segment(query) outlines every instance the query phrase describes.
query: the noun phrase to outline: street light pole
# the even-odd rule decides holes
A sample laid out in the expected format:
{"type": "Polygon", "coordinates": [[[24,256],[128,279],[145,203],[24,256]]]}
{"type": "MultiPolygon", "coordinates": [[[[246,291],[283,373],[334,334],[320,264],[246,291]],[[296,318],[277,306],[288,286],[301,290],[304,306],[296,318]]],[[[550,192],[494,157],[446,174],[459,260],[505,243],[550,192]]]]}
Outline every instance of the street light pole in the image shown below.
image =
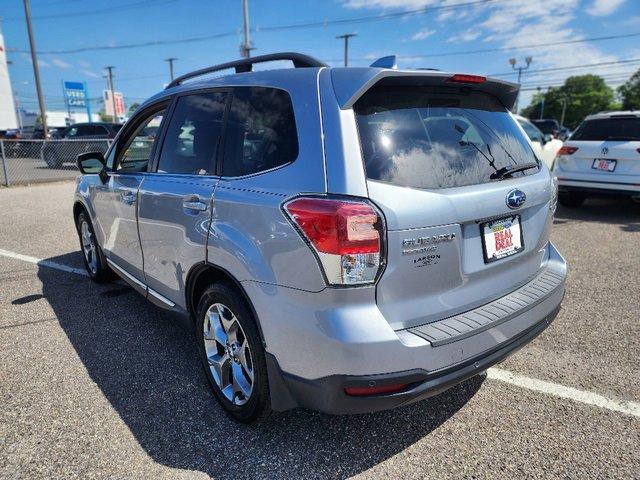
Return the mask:
{"type": "Polygon", "coordinates": [[[46,115],[46,110],[40,81],[39,68],[36,50],[35,40],[32,27],[31,19],[30,0],[24,0],[24,7],[27,27],[32,61],[34,72],[36,90],[37,94],[44,137],[46,139],[48,135],[48,131],[46,115]]]}
{"type": "Polygon", "coordinates": [[[347,34],[336,36],[336,39],[344,39],[344,66],[347,67],[348,65],[348,48],[349,38],[357,36],[357,34],[353,33],[349,33],[351,34],[347,34]]]}
{"type": "Polygon", "coordinates": [[[166,63],[167,61],[169,65],[170,78],[170,82],[174,80],[174,74],[173,63],[178,59],[176,58],[173,57],[165,59],[166,63]]]}
{"type": "Polygon", "coordinates": [[[115,98],[115,94],[113,84],[113,72],[112,72],[115,67],[113,66],[108,66],[104,68],[107,70],[108,74],[108,79],[109,89],[111,93],[111,97],[113,110],[113,123],[117,123],[116,105],[115,98]]]}
{"type": "MultiPolygon", "coordinates": [[[[513,70],[518,70],[518,78],[517,83],[520,84],[521,82],[522,71],[528,69],[532,61],[532,56],[525,57],[525,66],[516,67],[517,62],[515,58],[508,59],[511,65],[513,70]]],[[[517,114],[518,110],[519,93],[514,106],[514,110],[517,114]]]]}

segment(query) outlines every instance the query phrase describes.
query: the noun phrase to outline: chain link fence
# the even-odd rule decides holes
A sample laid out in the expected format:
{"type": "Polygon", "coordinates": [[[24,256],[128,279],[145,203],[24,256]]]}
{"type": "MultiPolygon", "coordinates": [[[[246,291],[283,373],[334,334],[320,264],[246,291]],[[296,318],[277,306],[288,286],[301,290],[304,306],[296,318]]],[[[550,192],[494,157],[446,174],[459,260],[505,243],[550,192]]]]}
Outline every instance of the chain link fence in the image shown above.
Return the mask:
{"type": "Polygon", "coordinates": [[[6,186],[75,179],[79,173],[76,163],[77,155],[91,151],[99,151],[105,153],[112,140],[93,139],[89,140],[0,140],[0,185],[6,186]]]}

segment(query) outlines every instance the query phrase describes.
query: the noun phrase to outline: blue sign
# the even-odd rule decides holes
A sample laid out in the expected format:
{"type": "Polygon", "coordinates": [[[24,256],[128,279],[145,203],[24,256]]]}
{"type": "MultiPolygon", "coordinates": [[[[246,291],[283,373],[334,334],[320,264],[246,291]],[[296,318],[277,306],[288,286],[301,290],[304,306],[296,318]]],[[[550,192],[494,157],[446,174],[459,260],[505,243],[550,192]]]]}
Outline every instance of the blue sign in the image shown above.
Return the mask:
{"type": "Polygon", "coordinates": [[[75,107],[86,108],[88,99],[87,98],[86,86],[83,82],[79,82],[63,81],[63,85],[65,100],[68,107],[75,107]]]}

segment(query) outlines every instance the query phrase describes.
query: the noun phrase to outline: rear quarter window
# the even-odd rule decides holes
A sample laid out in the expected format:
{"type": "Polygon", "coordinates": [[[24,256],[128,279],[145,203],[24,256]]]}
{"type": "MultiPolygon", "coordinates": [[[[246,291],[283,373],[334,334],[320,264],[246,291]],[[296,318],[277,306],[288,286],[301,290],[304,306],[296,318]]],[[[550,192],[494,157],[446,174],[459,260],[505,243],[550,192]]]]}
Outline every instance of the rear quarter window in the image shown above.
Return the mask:
{"type": "MultiPolygon", "coordinates": [[[[448,91],[444,88],[423,88],[373,87],[354,106],[367,178],[403,186],[431,189],[465,186],[489,182],[491,174],[504,167],[523,163],[538,162],[527,140],[509,113],[496,98],[480,92],[452,90],[448,91]]],[[[540,167],[513,174],[513,177],[529,175],[537,172],[540,167]]]]}
{"type": "Polygon", "coordinates": [[[257,173],[293,162],[298,157],[298,138],[292,103],[289,94],[284,90],[262,87],[236,87],[234,92],[228,118],[224,149],[223,176],[239,176],[257,173]]]}

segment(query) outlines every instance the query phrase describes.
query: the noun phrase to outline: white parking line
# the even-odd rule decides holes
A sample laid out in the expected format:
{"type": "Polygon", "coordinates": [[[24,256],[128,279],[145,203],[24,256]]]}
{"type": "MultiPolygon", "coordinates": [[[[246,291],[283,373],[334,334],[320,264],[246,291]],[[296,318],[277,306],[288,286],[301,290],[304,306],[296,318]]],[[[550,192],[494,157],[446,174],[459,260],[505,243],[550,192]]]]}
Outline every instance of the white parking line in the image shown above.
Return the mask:
{"type": "Polygon", "coordinates": [[[629,401],[614,400],[592,392],[581,390],[542,380],[531,378],[504,370],[496,368],[491,368],[487,370],[487,378],[507,383],[526,389],[598,407],[638,417],[640,417],[640,403],[629,401]]]}
{"type": "Polygon", "coordinates": [[[87,272],[83,269],[71,267],[66,265],[51,261],[39,259],[35,257],[29,256],[6,250],[0,248],[0,256],[2,256],[23,261],[41,266],[60,270],[81,275],[88,276],[87,272]]]}
{"type": "MultiPolygon", "coordinates": [[[[494,367],[487,370],[487,378],[507,383],[525,389],[605,409],[633,416],[640,417],[640,403],[611,399],[595,393],[546,381],[528,377],[494,367]]],[[[42,260],[34,257],[0,249],[0,256],[20,260],[41,266],[78,274],[88,276],[85,270],[46,260],[42,260]]]]}

